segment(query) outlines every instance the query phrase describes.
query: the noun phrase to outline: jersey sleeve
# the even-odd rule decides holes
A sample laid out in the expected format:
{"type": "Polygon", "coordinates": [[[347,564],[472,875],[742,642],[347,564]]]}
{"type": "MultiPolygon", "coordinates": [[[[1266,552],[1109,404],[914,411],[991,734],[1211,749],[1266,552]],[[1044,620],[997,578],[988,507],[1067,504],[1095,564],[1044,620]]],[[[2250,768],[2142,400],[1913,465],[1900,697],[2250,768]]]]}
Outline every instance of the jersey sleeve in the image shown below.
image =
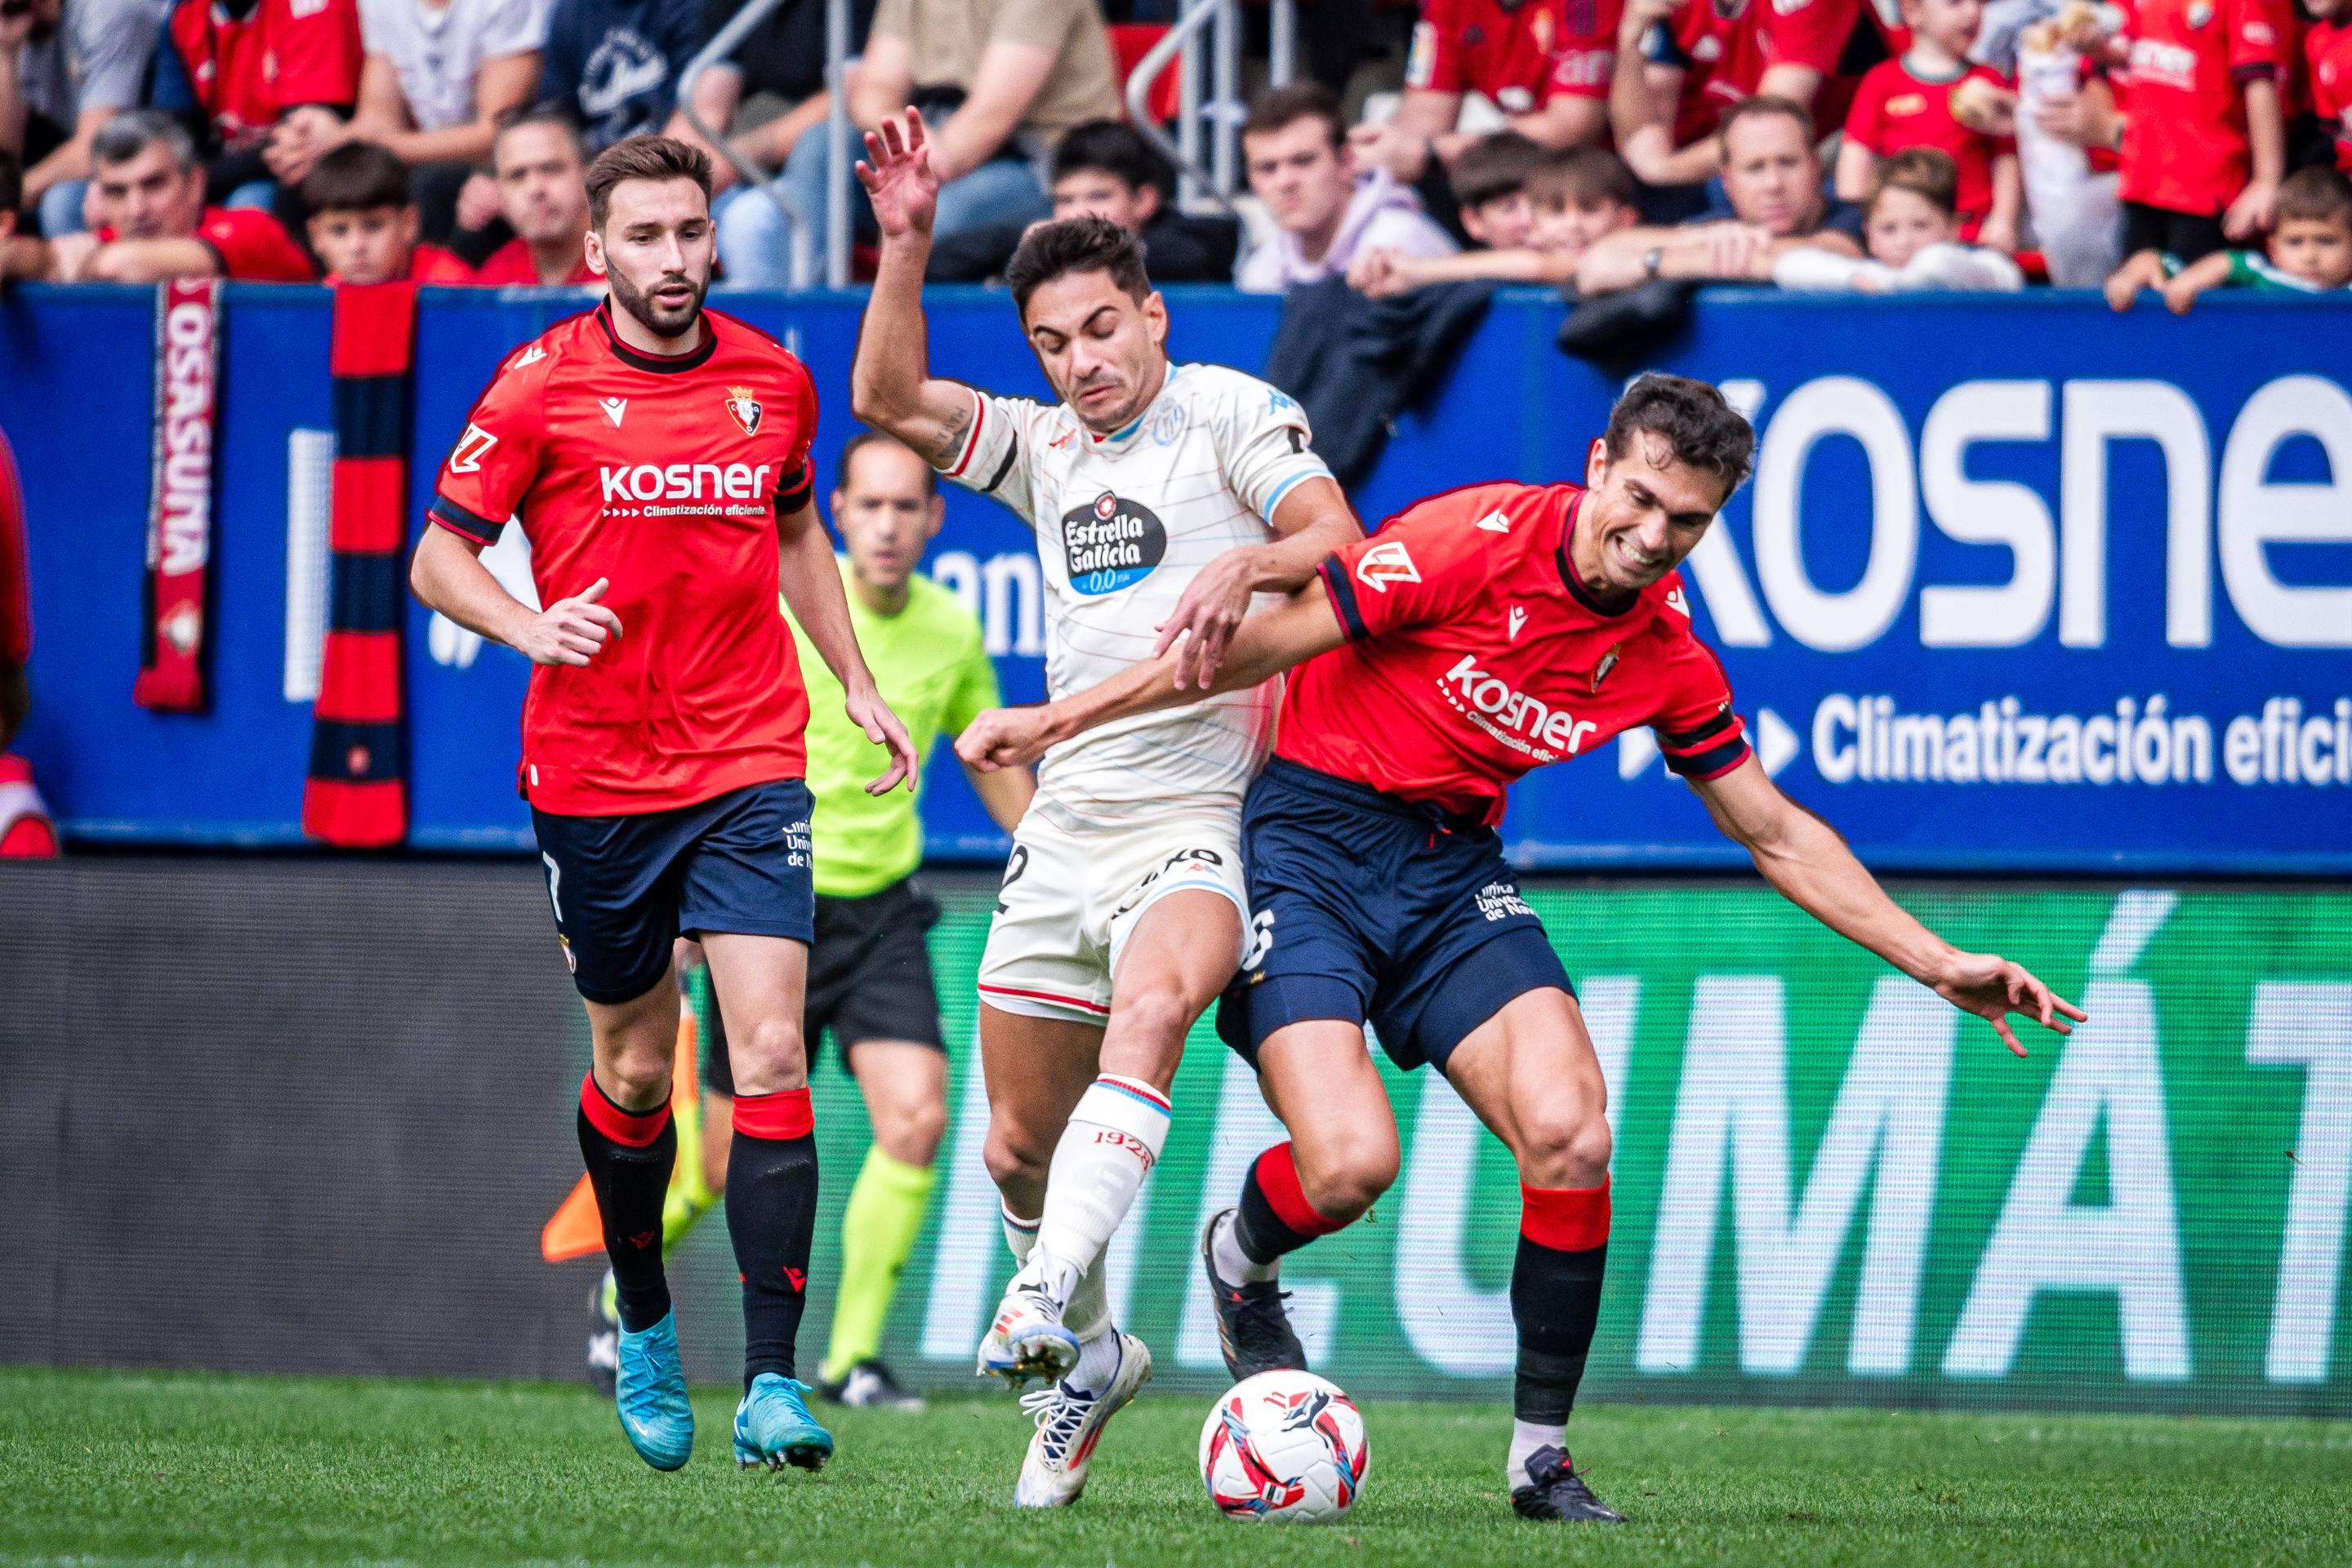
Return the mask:
{"type": "Polygon", "coordinates": [[[1784,6],[1783,0],[1775,0],[1764,23],[1765,57],[1768,66],[1783,64],[1808,67],[1828,76],[1833,75],[1860,14],[1860,0],[1795,0],[1784,6]]]}
{"type": "Polygon", "coordinates": [[[1263,384],[1249,383],[1238,387],[1211,427],[1213,441],[1228,486],[1244,504],[1270,524],[1283,499],[1302,480],[1332,477],[1326,462],[1311,449],[1312,434],[1304,409],[1285,393],[1263,384]]]}
{"type": "Polygon", "coordinates": [[[791,394],[793,405],[794,426],[793,443],[781,471],[776,495],[776,509],[779,516],[788,516],[812,503],[816,477],[811,453],[818,416],[818,403],[812,378],[804,366],[795,363],[791,367],[791,394]]]}
{"type": "Polygon", "coordinates": [[[954,459],[939,467],[944,478],[973,492],[997,500],[1034,526],[1033,500],[1028,474],[1035,420],[1044,410],[1034,400],[999,397],[971,388],[964,389],[975,400],[972,422],[954,459]]]}
{"type": "Polygon", "coordinates": [[[1466,89],[1462,61],[1461,29],[1451,0],[1429,0],[1413,27],[1404,79],[1406,88],[1459,94],[1466,89]]]}
{"type": "Polygon", "coordinates": [[[194,237],[215,255],[222,277],[236,280],[274,282],[310,282],[316,277],[309,259],[285,229],[268,213],[251,209],[223,209],[208,214],[194,237]]]}
{"type": "Polygon", "coordinates": [[[503,368],[471,410],[467,424],[437,476],[436,498],[427,510],[428,520],[483,547],[496,543],[537,476],[540,462],[541,427],[540,406],[544,387],[544,374],[503,368]]]}
{"type": "Polygon", "coordinates": [[[1474,521],[1489,510],[1498,491],[1483,487],[1433,498],[1408,510],[1369,538],[1333,552],[1318,574],[1348,641],[1361,641],[1395,630],[1444,621],[1460,613],[1479,596],[1498,563],[1487,541],[1506,537],[1482,532],[1474,521]]]}
{"type": "MultiPolygon", "coordinates": [[[[1669,769],[1685,779],[1712,780],[1731,772],[1750,755],[1743,721],[1734,710],[1728,680],[1714,653],[1682,622],[1668,638],[1658,709],[1650,721],[1669,769]]],[[[1679,613],[1670,607],[1663,614],[1674,618],[1679,613]]]]}
{"type": "Polygon", "coordinates": [[[2241,83],[2256,79],[2273,79],[2281,75],[2287,59],[2280,12],[2267,0],[2232,0],[2224,12],[2229,18],[2228,58],[2231,79],[2241,83]]]}
{"type": "Polygon", "coordinates": [[[356,100],[362,54],[360,16],[355,0],[287,0],[287,18],[273,34],[274,90],[280,111],[309,103],[348,108],[356,100]]]}
{"type": "Polygon", "coordinates": [[[980,627],[975,623],[966,641],[966,651],[959,668],[958,682],[942,712],[941,726],[950,735],[958,735],[982,712],[1003,704],[995,665],[987,651],[980,627]]]}

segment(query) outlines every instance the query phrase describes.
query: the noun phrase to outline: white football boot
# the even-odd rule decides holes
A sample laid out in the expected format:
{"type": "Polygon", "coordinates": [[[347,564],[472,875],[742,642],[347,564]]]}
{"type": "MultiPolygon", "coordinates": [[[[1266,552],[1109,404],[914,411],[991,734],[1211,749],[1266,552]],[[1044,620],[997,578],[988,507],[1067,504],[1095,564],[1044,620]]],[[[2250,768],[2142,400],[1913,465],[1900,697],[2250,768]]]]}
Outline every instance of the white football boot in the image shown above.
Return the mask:
{"type": "Polygon", "coordinates": [[[1150,1354],[1141,1339],[1120,1331],[1117,1336],[1121,1359],[1108,1386],[1097,1394],[1080,1393],[1064,1382],[1024,1394],[1021,1407],[1037,1421],[1016,1486],[1015,1506],[1024,1508],[1066,1507],[1078,1500],[1086,1485],[1091,1457],[1108,1419],[1134,1399],[1151,1374],[1150,1354]]]}
{"type": "Polygon", "coordinates": [[[976,1374],[1003,1377],[1017,1386],[1032,1377],[1057,1383],[1076,1367],[1079,1354],[1078,1338],[1063,1323],[1063,1307],[1045,1286],[1041,1272],[1026,1266],[1012,1280],[991,1324],[977,1350],[976,1374]]]}

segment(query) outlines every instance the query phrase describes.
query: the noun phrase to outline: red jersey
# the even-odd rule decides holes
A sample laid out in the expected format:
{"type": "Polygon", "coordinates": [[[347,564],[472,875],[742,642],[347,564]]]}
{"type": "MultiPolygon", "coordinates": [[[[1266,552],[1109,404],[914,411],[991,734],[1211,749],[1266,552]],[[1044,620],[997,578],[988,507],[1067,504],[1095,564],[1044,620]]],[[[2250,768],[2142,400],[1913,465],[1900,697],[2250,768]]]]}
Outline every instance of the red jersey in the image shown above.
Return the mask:
{"type": "MultiPolygon", "coordinates": [[[[318,276],[309,257],[270,214],[256,209],[206,207],[201,212],[196,228],[189,237],[204,246],[215,258],[220,276],[234,280],[273,282],[309,282],[318,276]]],[[[112,243],[122,237],[110,225],[95,231],[100,243],[112,243]]]]}
{"type": "Polygon", "coordinates": [[[2242,94],[2247,81],[2277,79],[2284,58],[2280,14],[2265,0],[2133,0],[2127,22],[2129,101],[2119,157],[2119,197],[2171,212],[2217,216],[2242,193],[2251,176],[2251,152],[2242,94]]]}
{"type": "Polygon", "coordinates": [[[0,666],[21,668],[29,661],[32,638],[21,485],[5,432],[0,432],[0,666]]]}
{"type": "MultiPolygon", "coordinates": [[[[403,280],[423,285],[471,285],[477,280],[473,269],[453,252],[429,243],[419,243],[412,247],[408,268],[403,280]]],[[[337,275],[330,274],[325,281],[331,283],[341,281],[337,275]]]]}
{"type": "Polygon", "coordinates": [[[1556,95],[1607,99],[1615,54],[1615,35],[1623,0],[1426,0],[1413,34],[1404,78],[1408,88],[1451,93],[1479,92],[1509,114],[1529,113],[1556,95]]]}
{"type": "Polygon", "coordinates": [[[1321,569],[1322,583],[1349,642],[1301,666],[1289,676],[1276,753],[1301,764],[1411,800],[1497,823],[1509,783],[1539,764],[1592,752],[1626,728],[1654,725],[1671,767],[1688,777],[1717,778],[1749,754],[1721,665],[1693,633],[1680,577],[1672,574],[1613,609],[1595,601],[1574,576],[1568,550],[1584,493],[1580,486],[1490,483],[1447,492],[1415,504],[1366,540],[1336,552],[1321,569]]]}
{"type": "Polygon", "coordinates": [[[1948,107],[1953,91],[1964,79],[1981,79],[2007,88],[2009,84],[2000,73],[1982,65],[1969,65],[1957,76],[1940,80],[1919,76],[1901,58],[1884,61],[1864,75],[1844,126],[1847,137],[1881,157],[1915,147],[1933,147],[1952,156],[1958,170],[1957,207],[1965,238],[1972,240],[1990,210],[1992,198],[1992,168],[1997,158],[2015,154],[2014,140],[1989,135],[1957,121],[1948,107]]]}
{"type": "MultiPolygon", "coordinates": [[[[470,281],[483,286],[538,286],[541,283],[528,242],[517,237],[494,251],[474,273],[470,281]]],[[[576,258],[572,271],[563,280],[564,284],[602,286],[604,279],[589,269],[583,251],[576,258]]]]}
{"type": "Polygon", "coordinates": [[[233,146],[253,142],[289,109],[312,103],[347,109],[355,102],[363,55],[356,0],[254,0],[237,15],[218,0],[181,0],[170,16],[169,33],[200,107],[223,140],[233,146]]]}
{"type": "Polygon", "coordinates": [[[2352,16],[2310,23],[2304,38],[2304,55],[2312,109],[2332,134],[2336,166],[2352,174],[2352,16]]]}
{"type": "Polygon", "coordinates": [[[1860,0],[1685,0],[1649,49],[1653,59],[1684,69],[1675,130],[1675,145],[1690,145],[1713,134],[1725,109],[1756,93],[1768,67],[1781,63],[1807,66],[1832,79],[1859,18],[1860,0]]]}
{"type": "Polygon", "coordinates": [[[522,786],[534,807],[562,816],[631,815],[688,805],[738,788],[803,774],[807,698],[789,630],[779,608],[777,518],[810,503],[816,398],[808,371],[772,338],[730,317],[707,310],[702,345],[677,358],[644,355],[617,338],[607,304],[566,320],[509,357],[476,405],[439,478],[430,521],[479,544],[493,543],[510,518],[529,535],[534,582],[542,605],[581,593],[601,577],[623,628],[585,667],[534,666],[523,712],[522,786]]]}

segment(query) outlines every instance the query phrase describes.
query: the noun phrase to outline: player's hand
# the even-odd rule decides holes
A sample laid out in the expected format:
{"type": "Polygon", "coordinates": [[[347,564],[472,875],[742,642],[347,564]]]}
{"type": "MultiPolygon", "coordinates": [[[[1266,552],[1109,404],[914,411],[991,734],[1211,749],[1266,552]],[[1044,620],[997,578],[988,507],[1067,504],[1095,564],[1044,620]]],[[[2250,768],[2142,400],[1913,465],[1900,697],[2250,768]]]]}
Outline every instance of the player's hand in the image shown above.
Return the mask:
{"type": "Polygon", "coordinates": [[[862,727],[869,742],[887,748],[891,761],[888,770],[866,786],[867,795],[881,796],[904,781],[910,792],[917,787],[921,763],[906,729],[868,679],[845,692],[845,710],[851,721],[862,727]]]}
{"type": "Polygon", "coordinates": [[[483,228],[502,214],[497,181],[491,176],[478,172],[468,176],[459,191],[455,206],[457,227],[469,230],[483,228]]]}
{"type": "Polygon", "coordinates": [[[2033,114],[2038,127],[2046,136],[2085,148],[2114,146],[2120,122],[2105,95],[2084,92],[2051,96],[2042,100],[2033,114]]]}
{"type": "Polygon", "coordinates": [[[586,667],[610,638],[618,638],[624,629],[616,614],[600,603],[609,585],[609,579],[600,578],[582,594],[556,601],[529,621],[514,646],[535,664],[586,667]]]}
{"type": "Polygon", "coordinates": [[[960,761],[982,773],[1030,765],[1041,758],[1051,743],[1045,706],[989,710],[973,720],[957,738],[956,750],[960,761]]]}
{"type": "Polygon", "coordinates": [[[1212,560],[1188,584],[1169,619],[1160,624],[1153,653],[1155,658],[1178,647],[1173,685],[1179,691],[1192,685],[1207,691],[1235,634],[1249,612],[1256,580],[1247,547],[1228,550],[1212,560]]]}
{"type": "Polygon", "coordinates": [[[919,110],[909,106],[901,118],[892,117],[864,137],[867,158],[856,164],[856,174],[866,191],[878,226],[885,238],[930,234],[940,181],[931,160],[924,122],[919,110]]]}
{"type": "Polygon", "coordinates": [[[2086,1020],[2087,1013],[2052,992],[2049,987],[2023,967],[1995,955],[1955,952],[1933,988],[1953,1005],[1988,1020],[2012,1053],[2022,1058],[2028,1054],[2007,1020],[2011,1013],[2024,1016],[2062,1036],[2072,1033],[2072,1023],[2086,1020]]]}
{"type": "Polygon", "coordinates": [[[1757,277],[1761,268],[1768,276],[1774,239],[1769,232],[1758,226],[1738,222],[1720,222],[1706,226],[1705,236],[1707,250],[1707,276],[1718,279],[1744,279],[1757,277]]]}
{"type": "Polygon", "coordinates": [[[2222,219],[2223,232],[2228,238],[2242,242],[2254,239],[2269,230],[2274,223],[2279,188],[2277,182],[2256,180],[2250,183],[2227,209],[2222,219]]]}

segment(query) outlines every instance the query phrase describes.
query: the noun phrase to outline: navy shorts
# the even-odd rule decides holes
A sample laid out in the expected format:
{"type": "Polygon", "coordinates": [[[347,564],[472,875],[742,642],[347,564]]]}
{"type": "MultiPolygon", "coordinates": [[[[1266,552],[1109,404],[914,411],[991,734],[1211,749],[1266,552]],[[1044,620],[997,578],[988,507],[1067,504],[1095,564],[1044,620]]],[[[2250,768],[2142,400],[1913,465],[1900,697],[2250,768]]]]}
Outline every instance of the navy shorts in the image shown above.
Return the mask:
{"type": "Polygon", "coordinates": [[[586,817],[532,813],[559,936],[579,992],[588,1001],[614,1005],[640,997],[658,983],[669,965],[674,938],[712,932],[774,936],[811,942],[814,932],[810,793],[802,780],[787,779],[743,787],[693,805],[638,814],[586,817]]]}
{"type": "Polygon", "coordinates": [[[1253,918],[1244,965],[1220,1003],[1217,1026],[1223,1040],[1255,1065],[1258,1047],[1276,1030],[1305,1019],[1370,1022],[1385,1052],[1402,1068],[1431,1065],[1441,1071],[1460,1042],[1517,996],[1539,988],[1574,989],[1538,917],[1523,900],[1491,828],[1276,758],[1252,786],[1244,805],[1243,840],[1253,918]]]}

